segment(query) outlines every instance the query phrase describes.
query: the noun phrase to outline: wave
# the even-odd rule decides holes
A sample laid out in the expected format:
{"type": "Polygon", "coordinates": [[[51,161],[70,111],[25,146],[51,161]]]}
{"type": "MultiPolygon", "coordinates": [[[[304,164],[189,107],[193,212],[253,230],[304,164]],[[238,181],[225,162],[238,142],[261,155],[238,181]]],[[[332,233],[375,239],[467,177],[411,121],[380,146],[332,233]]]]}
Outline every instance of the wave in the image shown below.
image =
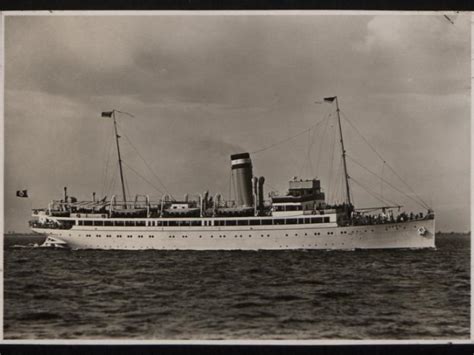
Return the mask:
{"type": "Polygon", "coordinates": [[[51,320],[60,319],[62,318],[61,314],[45,311],[39,311],[41,312],[37,312],[27,313],[20,316],[19,319],[25,321],[32,321],[51,320]]]}

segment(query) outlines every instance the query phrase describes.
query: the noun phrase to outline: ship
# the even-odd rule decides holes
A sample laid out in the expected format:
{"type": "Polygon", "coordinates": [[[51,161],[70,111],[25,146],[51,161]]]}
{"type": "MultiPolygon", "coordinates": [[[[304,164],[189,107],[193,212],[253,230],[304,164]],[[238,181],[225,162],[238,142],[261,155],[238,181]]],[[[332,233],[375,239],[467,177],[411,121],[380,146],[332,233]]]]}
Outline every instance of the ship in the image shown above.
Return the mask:
{"type": "Polygon", "coordinates": [[[357,209],[352,202],[338,100],[336,95],[323,100],[336,103],[337,122],[341,148],[345,186],[345,201],[335,204],[327,202],[319,178],[301,179],[294,177],[290,179],[287,194],[273,195],[267,201],[264,194],[265,178],[254,176],[252,158],[249,152],[231,154],[229,166],[236,199],[226,202],[219,193],[212,197],[207,190],[193,199],[187,195],[180,201],[167,194],[153,202],[148,195],[135,196],[133,201],[127,200],[116,120],[116,110],[101,113],[103,117],[111,117],[113,121],[122,191],[121,200],[115,195],[110,198],[95,199],[82,201],[68,195],[67,186],[61,199],[51,201],[46,208],[33,209],[30,226],[33,231],[47,236],[42,246],[67,249],[144,250],[284,250],[314,249],[331,250],[435,248],[435,219],[433,210],[428,207],[426,213],[393,213],[402,206],[385,206],[357,209]]]}

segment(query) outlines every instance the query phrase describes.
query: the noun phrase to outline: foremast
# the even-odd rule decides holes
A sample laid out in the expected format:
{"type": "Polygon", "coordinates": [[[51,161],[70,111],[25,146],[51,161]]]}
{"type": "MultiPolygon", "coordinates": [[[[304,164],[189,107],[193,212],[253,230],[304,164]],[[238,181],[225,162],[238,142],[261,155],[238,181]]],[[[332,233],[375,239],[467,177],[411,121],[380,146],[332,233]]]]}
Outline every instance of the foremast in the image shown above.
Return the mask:
{"type": "Polygon", "coordinates": [[[113,119],[115,139],[116,139],[116,143],[118,158],[119,168],[121,183],[123,199],[124,206],[125,210],[127,208],[127,204],[125,184],[123,171],[121,155],[119,141],[120,135],[118,134],[116,118],[116,112],[123,113],[124,113],[133,117],[131,114],[113,109],[112,111],[108,111],[102,112],[101,117],[106,117],[111,118],[113,119]]]}
{"type": "Polygon", "coordinates": [[[124,181],[123,171],[122,166],[122,162],[120,150],[119,140],[120,136],[118,135],[116,119],[115,114],[116,110],[115,109],[111,111],[114,125],[114,130],[115,134],[116,142],[118,157],[119,168],[120,174],[122,191],[123,197],[123,201],[126,207],[126,201],[127,203],[126,197],[126,193],[124,181]]]}

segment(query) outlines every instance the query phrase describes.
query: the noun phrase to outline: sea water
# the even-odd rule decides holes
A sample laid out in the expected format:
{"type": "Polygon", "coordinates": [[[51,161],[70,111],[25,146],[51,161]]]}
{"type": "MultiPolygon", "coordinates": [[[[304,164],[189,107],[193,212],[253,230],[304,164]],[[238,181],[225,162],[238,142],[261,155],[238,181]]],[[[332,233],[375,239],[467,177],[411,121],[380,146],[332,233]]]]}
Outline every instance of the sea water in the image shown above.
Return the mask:
{"type": "Polygon", "coordinates": [[[4,338],[9,339],[152,339],[165,340],[188,339],[230,340],[249,339],[457,339],[469,338],[470,307],[470,241],[467,235],[438,235],[436,250],[276,251],[144,251],[58,250],[18,246],[32,243],[31,237],[24,236],[6,237],[4,253],[5,268],[4,283],[4,338]]]}

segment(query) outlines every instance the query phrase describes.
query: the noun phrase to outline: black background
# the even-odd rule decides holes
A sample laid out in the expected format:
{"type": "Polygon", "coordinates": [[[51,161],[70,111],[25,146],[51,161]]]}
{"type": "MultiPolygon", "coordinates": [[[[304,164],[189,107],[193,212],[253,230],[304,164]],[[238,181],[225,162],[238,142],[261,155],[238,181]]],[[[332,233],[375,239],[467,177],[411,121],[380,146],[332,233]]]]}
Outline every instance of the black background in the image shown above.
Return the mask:
{"type": "MultiPolygon", "coordinates": [[[[382,0],[375,1],[365,0],[271,0],[232,0],[228,1],[218,0],[169,0],[159,1],[143,0],[139,1],[123,0],[95,0],[70,1],[60,0],[5,0],[0,3],[0,9],[4,11],[13,10],[131,10],[369,10],[448,11],[468,11],[473,10],[474,1],[456,0],[412,0],[396,1],[382,0]]],[[[58,354],[80,355],[135,354],[145,355],[152,354],[189,354],[193,353],[202,354],[228,355],[241,354],[293,354],[298,355],[321,354],[345,354],[349,355],[368,354],[414,354],[418,355],[427,354],[433,355],[456,354],[474,354],[474,344],[414,344],[406,345],[394,344],[372,345],[328,345],[306,346],[276,345],[73,345],[28,345],[10,344],[0,346],[0,355],[21,354],[29,355],[42,354],[54,355],[58,354]]]]}

